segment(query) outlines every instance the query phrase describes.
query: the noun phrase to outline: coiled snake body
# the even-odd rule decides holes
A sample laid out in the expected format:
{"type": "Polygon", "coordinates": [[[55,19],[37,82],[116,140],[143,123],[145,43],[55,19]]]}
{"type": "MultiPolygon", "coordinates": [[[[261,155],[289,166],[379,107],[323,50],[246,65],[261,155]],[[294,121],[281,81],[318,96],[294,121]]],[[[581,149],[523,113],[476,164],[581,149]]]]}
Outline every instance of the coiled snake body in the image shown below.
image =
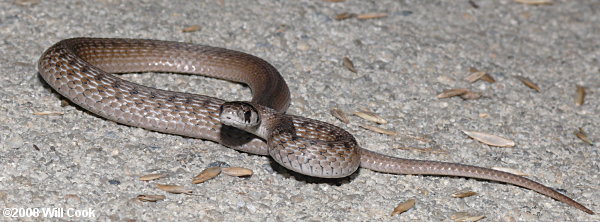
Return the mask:
{"type": "Polygon", "coordinates": [[[577,202],[541,184],[517,175],[480,167],[451,163],[432,161],[403,159],[384,155],[361,148],[351,134],[333,125],[316,120],[284,114],[289,104],[289,89],[278,71],[266,61],[245,53],[219,48],[183,43],[151,40],[87,38],[75,38],[60,41],[45,51],[38,62],[38,70],[45,81],[58,92],[76,104],[102,117],[124,124],[161,132],[212,140],[241,151],[263,155],[270,155],[274,160],[290,170],[315,177],[336,178],[348,176],[361,167],[376,171],[397,174],[444,175],[485,179],[513,184],[533,190],[573,206],[589,214],[593,212],[577,202]],[[146,72],[150,71],[198,74],[248,84],[254,96],[251,102],[230,102],[207,96],[162,90],[144,86],[121,79],[109,73],[146,72]]]}

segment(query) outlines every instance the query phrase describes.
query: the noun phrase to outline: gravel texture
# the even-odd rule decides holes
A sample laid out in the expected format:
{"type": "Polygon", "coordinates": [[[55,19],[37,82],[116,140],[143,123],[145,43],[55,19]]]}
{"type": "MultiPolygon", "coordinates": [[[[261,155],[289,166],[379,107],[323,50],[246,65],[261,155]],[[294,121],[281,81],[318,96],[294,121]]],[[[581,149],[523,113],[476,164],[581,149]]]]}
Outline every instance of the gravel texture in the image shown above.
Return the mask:
{"type": "MultiPolygon", "coordinates": [[[[337,3],[325,1],[173,1],[138,1],[116,0],[77,1],[7,0],[0,2],[0,168],[0,206],[19,210],[61,208],[66,212],[60,220],[90,219],[67,217],[67,209],[94,211],[94,220],[177,221],[195,220],[204,221],[448,221],[458,212],[487,216],[483,221],[596,221],[600,219],[530,190],[506,184],[464,178],[383,174],[363,169],[348,178],[333,180],[310,178],[287,171],[269,158],[241,153],[213,142],[158,133],[114,123],[68,104],[38,76],[36,63],[42,51],[61,39],[80,36],[143,38],[193,42],[244,51],[265,59],[278,68],[290,86],[292,103],[289,113],[334,123],[351,132],[363,147],[393,156],[455,162],[487,167],[499,166],[522,170],[535,180],[564,192],[596,212],[600,212],[600,152],[597,145],[588,145],[573,134],[581,127],[593,141],[600,141],[600,1],[555,1],[549,5],[527,5],[508,0],[492,1],[367,1],[349,0],[337,3]],[[390,122],[379,127],[399,132],[397,136],[382,135],[360,128],[359,124],[372,124],[353,116],[347,126],[328,114],[334,106],[349,112],[361,109],[373,110],[390,122]],[[221,177],[193,186],[189,179],[211,165],[226,165],[250,168],[256,173],[250,178],[221,177]],[[509,138],[518,144],[512,148],[491,147],[470,139],[461,130],[481,131],[509,138]],[[483,94],[477,100],[437,99],[436,95],[450,88],[467,88],[483,94]],[[486,71],[496,79],[495,83],[464,81],[471,67],[486,71]],[[345,12],[359,14],[377,12],[388,13],[384,18],[335,20],[335,15],[345,12]],[[154,186],[158,183],[183,185],[192,190],[192,195],[165,193],[154,186]],[[389,216],[395,206],[411,197],[417,199],[415,207],[401,215],[389,216]],[[158,194],[167,196],[165,200],[152,203],[134,200],[138,194],[158,194]],[[585,105],[575,106],[576,85],[587,88],[585,105]],[[149,182],[140,181],[139,176],[155,172],[166,173],[168,177],[149,182]],[[529,88],[513,76],[525,76],[541,87],[540,93],[529,88]],[[452,192],[474,190],[477,196],[460,199],[451,198],[452,192]],[[358,72],[350,72],[343,64],[344,56],[353,61],[358,72]],[[181,32],[192,24],[201,26],[197,32],[181,32]],[[34,115],[44,111],[61,113],[57,115],[34,115]]],[[[166,89],[206,94],[227,99],[249,99],[249,90],[237,84],[200,77],[169,74],[129,74],[122,77],[139,83],[166,89]]],[[[40,220],[32,217],[4,218],[0,220],[40,220]]]]}

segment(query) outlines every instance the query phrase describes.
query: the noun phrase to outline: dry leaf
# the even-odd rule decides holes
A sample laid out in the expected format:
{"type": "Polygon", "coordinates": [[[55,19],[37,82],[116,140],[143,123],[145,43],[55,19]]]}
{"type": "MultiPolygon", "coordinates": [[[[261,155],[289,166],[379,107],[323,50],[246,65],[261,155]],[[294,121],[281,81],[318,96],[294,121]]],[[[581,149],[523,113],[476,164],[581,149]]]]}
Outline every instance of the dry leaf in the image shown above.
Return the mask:
{"type": "Polygon", "coordinates": [[[341,13],[340,13],[335,16],[334,19],[339,21],[351,18],[356,16],[356,14],[345,12],[341,13]]]}
{"type": "Polygon", "coordinates": [[[33,115],[64,115],[64,112],[58,111],[44,111],[40,112],[34,112],[33,115]]]}
{"type": "Polygon", "coordinates": [[[585,87],[578,85],[577,84],[577,88],[576,92],[577,94],[576,101],[576,105],[579,106],[583,105],[584,103],[586,94],[585,87]]]}
{"type": "Polygon", "coordinates": [[[448,98],[456,96],[460,96],[468,92],[470,92],[468,89],[464,88],[454,88],[456,89],[451,89],[443,91],[441,94],[437,95],[437,98],[441,99],[446,98],[448,98]]]}
{"type": "Polygon", "coordinates": [[[516,145],[513,141],[497,136],[481,132],[471,131],[467,131],[463,130],[463,132],[472,138],[483,143],[491,146],[506,147],[512,147],[516,145]]]}
{"type": "Polygon", "coordinates": [[[465,80],[471,83],[472,83],[482,78],[486,73],[487,72],[479,71],[475,69],[476,71],[471,73],[470,75],[465,78],[465,80]]]}
{"type": "Polygon", "coordinates": [[[491,83],[495,83],[497,81],[489,74],[487,73],[480,78],[480,79],[487,82],[491,83]]]}
{"type": "Polygon", "coordinates": [[[239,167],[230,167],[226,168],[223,168],[222,171],[225,175],[240,177],[249,176],[253,175],[253,171],[250,169],[239,167]]]}
{"type": "Polygon", "coordinates": [[[492,167],[492,169],[509,173],[521,176],[528,176],[530,175],[520,170],[510,168],[502,167],[492,167]]]}
{"type": "Polygon", "coordinates": [[[175,194],[192,194],[193,191],[185,188],[185,187],[177,185],[176,185],[157,184],[156,183],[157,188],[158,188],[164,191],[175,194]]]}
{"type": "Polygon", "coordinates": [[[551,0],[514,0],[515,2],[530,5],[549,5],[553,4],[553,1],[551,0]]]}
{"type": "Polygon", "coordinates": [[[416,203],[416,199],[410,199],[406,201],[402,203],[401,203],[392,211],[391,216],[397,215],[407,211],[413,207],[414,207],[415,203],[416,203]]]}
{"type": "Polygon", "coordinates": [[[368,111],[364,110],[362,111],[358,111],[353,113],[353,114],[366,120],[380,124],[385,124],[389,122],[383,118],[375,113],[368,111]]]}
{"type": "Polygon", "coordinates": [[[462,192],[453,193],[451,196],[455,198],[463,198],[473,196],[478,194],[477,192],[471,191],[460,191],[462,192]]]}
{"type": "Polygon", "coordinates": [[[163,195],[138,195],[136,198],[141,201],[146,202],[155,202],[161,200],[163,200],[167,197],[163,195]]]}
{"type": "Polygon", "coordinates": [[[200,174],[199,174],[193,178],[192,179],[192,184],[196,184],[205,182],[206,181],[214,178],[220,174],[222,170],[220,167],[212,167],[204,169],[200,174]]]}
{"type": "Polygon", "coordinates": [[[158,173],[156,174],[150,174],[142,176],[139,179],[142,181],[148,181],[157,179],[162,178],[166,176],[165,174],[158,173]]]}
{"type": "Polygon", "coordinates": [[[469,91],[461,95],[461,98],[465,100],[472,100],[477,99],[481,97],[481,94],[477,92],[469,91]]]}
{"type": "Polygon", "coordinates": [[[470,67],[469,70],[472,74],[470,75],[466,78],[464,79],[472,83],[478,80],[482,80],[490,83],[494,83],[495,81],[495,79],[490,75],[487,72],[481,71],[473,67],[470,67]]]}
{"type": "Polygon", "coordinates": [[[530,88],[536,90],[538,92],[542,91],[541,90],[539,86],[534,83],[529,79],[525,77],[519,76],[513,76],[522,82],[524,84],[530,88]]]}
{"type": "Polygon", "coordinates": [[[593,141],[590,140],[582,128],[578,128],[580,129],[577,131],[575,131],[575,135],[580,139],[586,143],[588,143],[590,145],[594,145],[593,141]]]}
{"type": "Polygon", "coordinates": [[[343,63],[346,68],[350,71],[352,72],[357,73],[357,71],[353,63],[348,57],[344,57],[343,59],[343,63]]]}
{"type": "Polygon", "coordinates": [[[201,26],[197,25],[194,25],[186,27],[181,30],[183,32],[195,32],[200,30],[201,28],[201,26]]]}
{"type": "Polygon", "coordinates": [[[15,0],[14,3],[19,6],[30,7],[36,5],[40,3],[40,0],[15,0]]]}
{"type": "Polygon", "coordinates": [[[384,129],[379,127],[368,125],[361,124],[359,126],[365,129],[373,131],[379,133],[394,136],[398,134],[397,132],[389,130],[384,129]]]}
{"type": "Polygon", "coordinates": [[[459,212],[454,214],[450,217],[453,221],[458,222],[474,222],[482,219],[486,217],[483,215],[478,216],[474,216],[468,213],[464,212],[459,212]]]}
{"type": "Polygon", "coordinates": [[[387,13],[363,13],[365,14],[360,14],[356,16],[359,19],[371,19],[382,18],[387,16],[387,13]]]}
{"type": "MultiPolygon", "coordinates": [[[[415,136],[407,135],[407,137],[420,141],[426,143],[433,143],[434,141],[432,139],[420,136],[415,136]]],[[[426,136],[429,137],[431,136],[426,136]]]]}
{"type": "Polygon", "coordinates": [[[330,111],[331,115],[332,115],[344,123],[348,124],[350,121],[346,113],[336,107],[337,108],[332,108],[330,111]]]}

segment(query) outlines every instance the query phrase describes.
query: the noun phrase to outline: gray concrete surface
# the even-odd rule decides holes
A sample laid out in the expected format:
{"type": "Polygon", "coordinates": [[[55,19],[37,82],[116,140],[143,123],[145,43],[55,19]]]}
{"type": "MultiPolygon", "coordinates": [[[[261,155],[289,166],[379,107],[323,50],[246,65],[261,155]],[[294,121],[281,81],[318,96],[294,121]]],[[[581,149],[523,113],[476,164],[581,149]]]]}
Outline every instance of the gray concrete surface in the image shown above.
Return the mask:
{"type": "MultiPolygon", "coordinates": [[[[279,69],[291,88],[292,106],[288,112],[333,123],[353,133],[363,147],[391,155],[409,158],[457,162],[487,167],[499,166],[520,169],[537,181],[564,192],[593,210],[600,212],[599,148],[585,144],[573,134],[581,126],[595,142],[600,141],[599,93],[600,81],[600,1],[556,1],[551,5],[532,6],[509,1],[474,1],[476,8],[467,1],[366,1],[350,0],[340,3],[320,1],[137,1],[115,0],[80,1],[6,0],[0,2],[0,138],[0,204],[3,208],[26,209],[60,208],[93,211],[96,220],[134,221],[448,221],[457,211],[486,216],[482,221],[596,221],[600,219],[535,192],[506,184],[463,178],[383,174],[363,169],[349,178],[338,180],[322,180],[293,174],[264,157],[241,153],[212,142],[159,133],[112,123],[71,105],[62,106],[60,97],[37,74],[36,62],[43,50],[61,39],[79,36],[145,38],[191,42],[236,49],[262,57],[279,69]],[[381,127],[399,132],[398,136],[382,135],[357,127],[368,122],[353,116],[348,126],[331,117],[328,111],[335,106],[349,112],[366,107],[391,121],[381,127]],[[249,178],[220,177],[200,185],[189,184],[191,177],[218,161],[255,170],[255,175],[249,178]],[[518,144],[513,148],[490,147],[468,138],[461,130],[483,131],[510,138],[518,144]],[[484,94],[479,100],[437,99],[436,95],[446,89],[464,87],[484,94]],[[463,80],[471,66],[488,72],[498,81],[492,84],[481,81],[471,84],[463,80]],[[336,21],[335,15],[343,12],[356,13],[385,12],[387,17],[368,20],[351,19],[336,21]],[[193,195],[168,194],[155,188],[155,183],[180,184],[193,190],[193,195]],[[400,215],[389,216],[396,205],[410,198],[417,198],[416,207],[400,215]],[[134,201],[137,194],[165,194],[167,199],[154,203],[134,201]],[[578,108],[574,103],[576,84],[587,87],[586,103],[578,108]],[[154,172],[168,173],[169,177],[153,182],[139,182],[138,176],[154,172]],[[541,92],[536,92],[515,79],[515,75],[526,76],[541,87],[541,92]],[[451,198],[450,194],[462,190],[474,190],[480,195],[462,199],[451,198]],[[345,55],[353,61],[358,73],[349,72],[341,63],[345,55]],[[398,149],[402,147],[441,149],[443,154],[398,149]],[[182,33],[181,29],[193,25],[202,26],[198,32],[182,33]],[[64,112],[60,115],[33,115],[43,111],[64,112]]],[[[199,77],[168,74],[130,74],[123,77],[143,84],[168,89],[206,94],[229,99],[249,99],[249,89],[236,84],[199,77]]],[[[4,218],[0,220],[36,220],[49,218],[4,218]]],[[[68,218],[66,214],[58,220],[77,220],[90,218],[68,218]]]]}

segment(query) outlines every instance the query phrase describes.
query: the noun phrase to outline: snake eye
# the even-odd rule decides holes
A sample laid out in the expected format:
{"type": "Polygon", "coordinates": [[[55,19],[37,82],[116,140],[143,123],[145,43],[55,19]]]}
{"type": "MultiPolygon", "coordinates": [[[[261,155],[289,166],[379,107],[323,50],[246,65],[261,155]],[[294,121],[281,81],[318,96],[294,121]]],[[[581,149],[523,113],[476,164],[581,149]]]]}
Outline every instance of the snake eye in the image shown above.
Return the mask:
{"type": "Polygon", "coordinates": [[[245,111],[244,115],[244,119],[246,123],[250,123],[251,121],[252,112],[250,111],[245,111]]]}

